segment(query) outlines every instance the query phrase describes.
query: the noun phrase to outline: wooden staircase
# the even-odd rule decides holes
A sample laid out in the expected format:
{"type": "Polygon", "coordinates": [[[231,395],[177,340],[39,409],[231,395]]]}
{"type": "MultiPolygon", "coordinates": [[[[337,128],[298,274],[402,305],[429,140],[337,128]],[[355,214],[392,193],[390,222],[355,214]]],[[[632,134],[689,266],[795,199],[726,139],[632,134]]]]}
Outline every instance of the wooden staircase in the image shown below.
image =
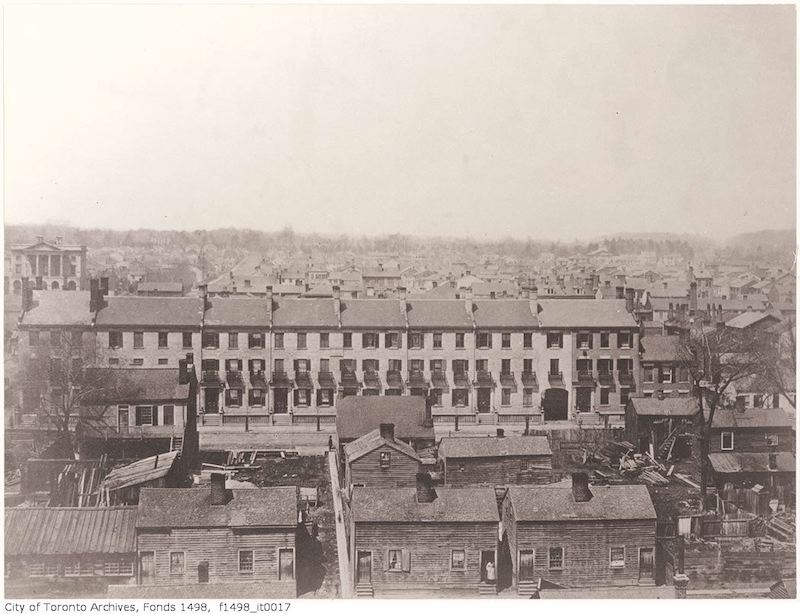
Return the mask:
{"type": "Polygon", "coordinates": [[[356,584],[355,591],[355,598],[370,598],[374,597],[374,593],[373,589],[372,584],[360,583],[356,584]]]}
{"type": "Polygon", "coordinates": [[[484,582],[480,582],[478,586],[478,592],[480,597],[497,597],[497,589],[496,585],[484,582]]]}
{"type": "Polygon", "coordinates": [[[518,589],[517,591],[520,596],[530,596],[534,594],[538,591],[538,586],[537,582],[533,581],[522,581],[518,583],[518,589]]]}
{"type": "Polygon", "coordinates": [[[292,415],[288,414],[273,414],[273,425],[278,426],[292,426],[292,415]]]}
{"type": "Polygon", "coordinates": [[[183,435],[173,435],[171,439],[170,446],[170,451],[182,451],[183,439],[183,435]]]}
{"type": "Polygon", "coordinates": [[[664,458],[665,460],[669,460],[678,435],[678,427],[675,427],[669,434],[659,447],[656,453],[656,458],[664,458]]]}

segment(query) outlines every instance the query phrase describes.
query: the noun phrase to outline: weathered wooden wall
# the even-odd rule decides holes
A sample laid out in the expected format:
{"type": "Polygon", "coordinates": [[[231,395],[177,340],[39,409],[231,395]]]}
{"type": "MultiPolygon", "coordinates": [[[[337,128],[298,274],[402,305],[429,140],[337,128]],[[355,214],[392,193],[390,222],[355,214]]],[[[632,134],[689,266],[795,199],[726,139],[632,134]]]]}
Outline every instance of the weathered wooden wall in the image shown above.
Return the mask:
{"type": "Polygon", "coordinates": [[[420,462],[388,446],[384,445],[352,462],[346,470],[346,486],[353,484],[362,484],[368,487],[414,487],[416,483],[416,475],[420,470],[420,462]],[[387,469],[380,466],[380,452],[388,452],[390,456],[390,465],[387,469]]]}
{"type": "Polygon", "coordinates": [[[445,464],[445,484],[458,486],[471,485],[481,485],[544,484],[551,482],[552,458],[548,456],[523,456],[488,458],[468,458],[448,459],[445,464]],[[464,471],[459,468],[463,463],[464,471]]]}

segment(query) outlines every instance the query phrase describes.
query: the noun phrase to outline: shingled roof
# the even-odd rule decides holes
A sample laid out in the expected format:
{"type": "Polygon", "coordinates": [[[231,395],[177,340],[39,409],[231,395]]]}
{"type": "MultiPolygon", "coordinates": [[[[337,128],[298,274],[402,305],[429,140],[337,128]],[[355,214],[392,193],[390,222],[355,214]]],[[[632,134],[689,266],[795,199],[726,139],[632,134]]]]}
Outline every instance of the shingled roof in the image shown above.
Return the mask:
{"type": "Polygon", "coordinates": [[[234,297],[214,297],[209,300],[209,308],[205,313],[205,326],[210,327],[253,327],[261,329],[269,328],[270,322],[266,299],[260,298],[234,297]]]}
{"type": "Polygon", "coordinates": [[[575,502],[570,482],[560,482],[552,485],[536,486],[511,486],[508,490],[516,521],[543,522],[565,522],[587,520],[656,520],[656,513],[646,486],[636,485],[591,486],[592,499],[585,502],[575,502]]]}
{"type": "Polygon", "coordinates": [[[630,397],[629,402],[636,414],[640,416],[686,417],[690,417],[699,413],[699,406],[697,400],[691,397],[665,397],[662,399],[655,397],[630,397]]]}
{"type": "Polygon", "coordinates": [[[137,508],[131,506],[108,508],[65,508],[45,507],[5,508],[5,556],[106,554],[127,554],[136,552],[135,535],[137,508]]]}
{"type": "Polygon", "coordinates": [[[360,487],[353,490],[352,500],[353,522],[452,523],[475,522],[498,522],[499,518],[495,493],[493,488],[463,488],[435,487],[436,497],[431,503],[418,503],[417,498],[417,490],[413,488],[388,488],[360,487]]]}
{"type": "Polygon", "coordinates": [[[115,490],[140,484],[164,477],[169,473],[179,455],[179,451],[171,451],[142,459],[112,470],[103,480],[100,487],[106,490],[115,490]]]}
{"type": "Polygon", "coordinates": [[[791,428],[795,426],[795,419],[784,411],[780,409],[760,409],[750,408],[743,411],[732,409],[720,409],[715,412],[712,427],[717,428],[743,429],[748,428],[791,428]]]}
{"type": "Polygon", "coordinates": [[[539,320],[541,328],[638,328],[637,324],[631,313],[626,310],[626,301],[616,299],[584,300],[560,299],[556,300],[539,299],[539,320]]]}
{"type": "Polygon", "coordinates": [[[426,402],[423,397],[411,396],[349,396],[337,402],[336,433],[340,440],[351,440],[356,439],[379,427],[383,423],[393,423],[395,427],[395,436],[399,439],[435,439],[433,426],[425,426],[426,402]]]}
{"type": "Polygon", "coordinates": [[[339,324],[333,299],[302,298],[281,298],[273,300],[273,325],[277,328],[336,328],[339,324]]]}
{"type": "Polygon", "coordinates": [[[473,330],[473,321],[468,312],[465,301],[455,300],[421,299],[423,300],[409,300],[407,314],[409,327],[413,329],[424,329],[428,328],[443,329],[454,329],[473,330]]]}
{"type": "Polygon", "coordinates": [[[390,440],[381,436],[379,429],[376,429],[357,439],[349,443],[344,446],[344,453],[348,462],[352,462],[377,449],[383,446],[387,446],[418,461],[421,460],[412,447],[402,441],[396,440],[390,440]]]}
{"type": "Polygon", "coordinates": [[[94,315],[89,311],[90,293],[85,291],[36,291],[34,295],[33,308],[23,315],[21,325],[26,326],[90,326],[94,315]]]}
{"type": "Polygon", "coordinates": [[[203,317],[203,299],[195,297],[160,297],[119,296],[106,298],[108,304],[97,313],[96,323],[97,327],[132,326],[150,327],[159,326],[165,326],[199,328],[203,317]]]}
{"type": "Polygon", "coordinates": [[[539,324],[537,316],[531,308],[531,301],[514,299],[491,299],[487,300],[473,300],[473,316],[477,328],[536,328],[539,324]]]}
{"type": "Polygon", "coordinates": [[[439,456],[445,458],[471,458],[486,457],[484,458],[515,456],[550,456],[552,452],[546,436],[514,436],[512,437],[448,437],[441,440],[438,451],[439,456]]]}
{"type": "Polygon", "coordinates": [[[211,488],[144,488],[140,491],[139,514],[136,524],[136,528],[160,528],[245,527],[295,527],[297,523],[297,486],[252,489],[230,489],[231,498],[226,505],[211,505],[211,488]]]}
{"type": "Polygon", "coordinates": [[[394,299],[359,299],[341,301],[341,316],[342,328],[406,328],[406,323],[402,301],[394,299]]]}

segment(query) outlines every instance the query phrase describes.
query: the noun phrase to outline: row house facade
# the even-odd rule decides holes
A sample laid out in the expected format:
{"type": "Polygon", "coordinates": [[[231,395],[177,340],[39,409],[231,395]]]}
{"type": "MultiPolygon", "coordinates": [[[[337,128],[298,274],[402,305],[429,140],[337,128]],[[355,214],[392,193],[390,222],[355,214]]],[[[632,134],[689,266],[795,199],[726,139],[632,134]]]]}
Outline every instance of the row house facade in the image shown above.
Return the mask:
{"type": "Polygon", "coordinates": [[[293,299],[273,296],[268,287],[264,297],[167,297],[107,296],[107,283],[91,279],[91,291],[64,305],[41,294],[28,302],[20,322],[20,348],[37,335],[46,335],[72,319],[95,340],[98,362],[113,367],[174,368],[180,358],[192,352],[200,382],[200,406],[205,423],[252,424],[333,421],[337,400],[351,395],[415,395],[429,398],[434,422],[503,422],[567,420],[583,415],[608,413],[623,416],[627,397],[635,391],[639,366],[637,325],[623,300],[538,300],[534,292],[529,298],[515,299],[409,299],[402,293],[395,299],[342,299],[335,290],[333,298],[293,299]]]}

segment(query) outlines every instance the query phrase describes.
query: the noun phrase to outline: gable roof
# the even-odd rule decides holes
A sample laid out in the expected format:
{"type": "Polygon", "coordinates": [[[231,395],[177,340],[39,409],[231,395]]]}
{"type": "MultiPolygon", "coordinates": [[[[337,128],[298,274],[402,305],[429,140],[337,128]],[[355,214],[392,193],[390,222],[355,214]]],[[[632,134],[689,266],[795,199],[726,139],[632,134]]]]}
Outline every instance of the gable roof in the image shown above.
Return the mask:
{"type": "Polygon", "coordinates": [[[488,300],[473,300],[473,317],[477,328],[537,328],[539,323],[537,316],[531,308],[536,303],[528,300],[508,299],[490,299],[488,300]]]}
{"type": "Polygon", "coordinates": [[[572,300],[568,299],[552,300],[540,299],[539,321],[542,328],[610,328],[621,327],[636,328],[637,324],[631,313],[627,312],[625,300],[615,299],[572,300]]]}
{"type": "Polygon", "coordinates": [[[484,457],[488,458],[512,456],[550,456],[552,453],[546,436],[510,436],[508,437],[446,437],[441,440],[438,451],[439,456],[445,458],[471,458],[484,457]]]}
{"type": "Polygon", "coordinates": [[[136,551],[135,537],[136,507],[129,506],[109,508],[68,508],[46,507],[5,508],[5,556],[105,554],[130,554],[136,551]]]}
{"type": "Polygon", "coordinates": [[[770,319],[780,323],[780,319],[774,315],[764,312],[757,312],[749,311],[740,314],[732,318],[726,322],[726,326],[739,329],[744,329],[749,327],[766,319],[770,319]]]}
{"type": "Polygon", "coordinates": [[[450,329],[463,329],[472,330],[473,323],[464,301],[458,300],[421,299],[408,301],[407,317],[410,328],[423,329],[427,328],[450,329]]]}
{"type": "Polygon", "coordinates": [[[347,443],[344,447],[344,453],[348,462],[352,462],[384,446],[387,446],[415,460],[420,461],[419,457],[412,447],[400,440],[389,440],[381,436],[379,429],[376,429],[351,442],[347,443]]]}
{"type": "Polygon", "coordinates": [[[248,527],[281,527],[294,528],[297,523],[297,486],[229,490],[231,497],[226,505],[211,505],[211,488],[143,488],[140,492],[136,528],[155,528],[248,527]]]}
{"type": "Polygon", "coordinates": [[[642,362],[674,362],[680,360],[680,338],[676,335],[649,335],[641,337],[641,344],[643,349],[643,353],[641,358],[642,362]]]}
{"type": "Polygon", "coordinates": [[[34,326],[91,326],[93,315],[89,309],[90,295],[89,291],[34,291],[34,307],[23,315],[21,325],[34,326]]]}
{"type": "Polygon", "coordinates": [[[402,301],[394,299],[359,299],[355,300],[341,300],[341,316],[342,328],[405,328],[406,324],[402,301]]]}
{"type": "Polygon", "coordinates": [[[495,490],[489,487],[477,488],[435,487],[436,499],[429,503],[418,503],[416,488],[396,488],[360,487],[353,490],[352,501],[352,513],[354,522],[389,522],[432,523],[499,522],[495,490]]]}
{"type": "Polygon", "coordinates": [[[195,297],[156,297],[134,296],[107,297],[107,305],[97,312],[96,323],[97,327],[130,326],[152,327],[157,326],[178,326],[196,328],[200,327],[203,316],[203,299],[195,297]]]}
{"type": "Polygon", "coordinates": [[[690,417],[699,413],[699,406],[697,400],[691,397],[665,397],[662,399],[655,396],[651,397],[630,397],[629,402],[636,414],[640,416],[690,417]]]}
{"type": "Polygon", "coordinates": [[[184,288],[182,282],[158,281],[148,281],[146,282],[142,282],[137,285],[137,292],[183,292],[184,288]]]}
{"type": "Polygon", "coordinates": [[[426,402],[423,397],[411,396],[349,396],[337,402],[336,428],[339,439],[356,439],[380,427],[381,423],[393,423],[395,427],[395,437],[399,439],[434,439],[433,425],[425,426],[426,402]]]}
{"type": "Polygon", "coordinates": [[[717,428],[790,428],[795,427],[795,419],[781,409],[757,409],[753,408],[742,411],[734,409],[719,409],[715,412],[712,427],[717,428]]]}
{"type": "Polygon", "coordinates": [[[565,522],[587,520],[656,520],[656,513],[646,485],[590,486],[592,497],[588,502],[575,502],[571,487],[568,481],[544,486],[512,486],[507,490],[514,512],[516,521],[544,522],[565,522]]]}

